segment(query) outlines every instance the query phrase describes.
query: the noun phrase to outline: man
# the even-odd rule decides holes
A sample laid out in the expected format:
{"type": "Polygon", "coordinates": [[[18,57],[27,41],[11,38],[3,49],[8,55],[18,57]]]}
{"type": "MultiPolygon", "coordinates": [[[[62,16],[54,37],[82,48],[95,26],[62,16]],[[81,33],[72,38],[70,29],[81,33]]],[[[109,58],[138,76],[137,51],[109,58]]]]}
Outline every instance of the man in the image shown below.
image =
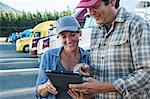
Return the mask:
{"type": "MultiPolygon", "coordinates": [[[[88,77],[84,79],[86,82],[79,84],[70,84],[69,86],[71,90],[80,92],[85,94],[90,93],[96,94],[96,99],[120,99],[124,98],[129,99],[148,99],[150,96],[150,23],[136,15],[128,12],[123,8],[119,8],[119,0],[81,0],[77,7],[78,8],[87,8],[91,16],[95,18],[96,22],[99,25],[93,29],[91,37],[91,51],[90,49],[91,56],[91,60],[90,64],[91,74],[94,77],[88,77]]],[[[80,64],[74,69],[81,72],[87,73],[88,66],[80,64]]]]}

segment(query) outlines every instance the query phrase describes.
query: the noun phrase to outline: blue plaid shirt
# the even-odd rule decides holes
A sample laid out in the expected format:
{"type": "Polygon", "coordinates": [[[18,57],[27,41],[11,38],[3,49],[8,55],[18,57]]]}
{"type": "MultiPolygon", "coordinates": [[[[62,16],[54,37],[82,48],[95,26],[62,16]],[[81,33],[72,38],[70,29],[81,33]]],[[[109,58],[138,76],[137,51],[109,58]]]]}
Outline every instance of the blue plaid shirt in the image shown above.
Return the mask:
{"type": "Polygon", "coordinates": [[[97,95],[97,99],[123,99],[121,98],[130,99],[148,99],[149,96],[150,98],[150,23],[147,21],[143,19],[138,16],[128,12],[123,8],[120,8],[118,14],[109,31],[107,33],[106,27],[103,25],[98,25],[98,27],[94,28],[91,37],[91,61],[90,65],[92,70],[91,73],[94,77],[95,78],[99,80],[99,82],[108,82],[113,84],[118,92],[102,93],[101,93],[97,95]]]}

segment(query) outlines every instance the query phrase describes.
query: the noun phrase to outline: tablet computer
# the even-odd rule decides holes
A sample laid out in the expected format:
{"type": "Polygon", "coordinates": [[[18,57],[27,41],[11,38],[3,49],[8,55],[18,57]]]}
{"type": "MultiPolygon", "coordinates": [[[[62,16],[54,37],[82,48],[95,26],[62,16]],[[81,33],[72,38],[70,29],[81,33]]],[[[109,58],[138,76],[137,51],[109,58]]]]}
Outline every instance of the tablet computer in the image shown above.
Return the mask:
{"type": "Polygon", "coordinates": [[[64,90],[65,91],[69,90],[69,84],[78,84],[83,83],[82,77],[84,77],[78,73],[68,72],[64,72],[62,71],[60,72],[52,70],[46,70],[46,72],[45,72],[47,76],[52,83],[57,89],[59,91],[60,90],[64,90]]]}

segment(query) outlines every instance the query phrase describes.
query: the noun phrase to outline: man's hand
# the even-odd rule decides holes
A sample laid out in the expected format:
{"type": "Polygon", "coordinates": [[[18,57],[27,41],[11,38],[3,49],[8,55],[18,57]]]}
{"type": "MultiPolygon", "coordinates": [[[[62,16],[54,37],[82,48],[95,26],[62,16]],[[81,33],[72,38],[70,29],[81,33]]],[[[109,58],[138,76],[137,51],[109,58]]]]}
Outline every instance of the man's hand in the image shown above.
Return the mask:
{"type": "Polygon", "coordinates": [[[75,91],[74,91],[70,89],[67,93],[74,99],[95,99],[95,98],[94,94],[87,94],[86,96],[86,94],[75,91]]]}
{"type": "Polygon", "coordinates": [[[80,93],[76,91],[74,91],[70,89],[67,93],[74,99],[85,99],[85,97],[83,93],[80,93]]]}
{"type": "Polygon", "coordinates": [[[116,92],[116,90],[114,86],[112,84],[108,83],[101,83],[97,80],[91,77],[86,77],[83,79],[85,82],[81,84],[69,84],[69,88],[71,88],[71,90],[86,94],[91,94],[89,93],[95,94],[100,93],[115,92],[116,92]]]}
{"type": "Polygon", "coordinates": [[[91,77],[85,77],[87,78],[83,78],[83,79],[85,82],[81,84],[69,84],[69,88],[71,88],[71,90],[86,94],[93,93],[97,93],[98,89],[96,88],[99,86],[99,82],[95,79],[91,77]]]}
{"type": "Polygon", "coordinates": [[[78,72],[82,74],[83,75],[88,75],[89,77],[90,73],[90,70],[89,65],[84,63],[79,63],[81,64],[78,64],[74,67],[73,72],[78,72]]]}

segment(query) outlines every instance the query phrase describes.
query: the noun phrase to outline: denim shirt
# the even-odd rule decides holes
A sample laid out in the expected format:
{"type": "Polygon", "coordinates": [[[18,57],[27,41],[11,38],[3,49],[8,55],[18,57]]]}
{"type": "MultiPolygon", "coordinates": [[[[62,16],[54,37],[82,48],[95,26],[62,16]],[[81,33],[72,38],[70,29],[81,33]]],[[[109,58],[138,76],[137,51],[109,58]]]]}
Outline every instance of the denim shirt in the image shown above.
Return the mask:
{"type": "MultiPolygon", "coordinates": [[[[60,63],[59,60],[60,62],[60,57],[61,51],[63,48],[64,47],[59,47],[61,48],[50,49],[43,54],[42,56],[40,65],[39,70],[38,76],[36,84],[36,92],[37,90],[38,85],[43,84],[46,82],[47,82],[48,79],[46,75],[45,74],[45,70],[56,70],[56,66],[60,63]]],[[[89,59],[90,55],[88,51],[84,50],[83,49],[79,47],[81,56],[80,62],[82,63],[86,63],[89,64],[89,59]]],[[[52,95],[50,92],[49,95],[45,98],[50,99],[55,99],[55,95],[52,95]]],[[[37,97],[42,98],[38,95],[37,93],[37,97]]]]}

